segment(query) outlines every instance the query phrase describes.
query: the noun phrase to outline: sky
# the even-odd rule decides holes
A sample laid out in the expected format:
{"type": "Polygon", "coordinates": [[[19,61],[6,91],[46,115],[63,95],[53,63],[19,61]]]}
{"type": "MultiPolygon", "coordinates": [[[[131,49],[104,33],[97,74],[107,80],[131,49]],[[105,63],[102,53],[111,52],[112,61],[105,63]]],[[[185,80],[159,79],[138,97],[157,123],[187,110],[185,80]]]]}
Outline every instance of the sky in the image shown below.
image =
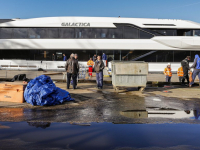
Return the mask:
{"type": "Polygon", "coordinates": [[[109,17],[115,17],[122,16],[120,17],[141,18],[148,18],[171,19],[179,19],[195,21],[200,23],[200,0],[0,0],[0,19],[7,19],[18,18],[25,19],[30,18],[45,17],[68,16],[74,16],[109,17]]]}

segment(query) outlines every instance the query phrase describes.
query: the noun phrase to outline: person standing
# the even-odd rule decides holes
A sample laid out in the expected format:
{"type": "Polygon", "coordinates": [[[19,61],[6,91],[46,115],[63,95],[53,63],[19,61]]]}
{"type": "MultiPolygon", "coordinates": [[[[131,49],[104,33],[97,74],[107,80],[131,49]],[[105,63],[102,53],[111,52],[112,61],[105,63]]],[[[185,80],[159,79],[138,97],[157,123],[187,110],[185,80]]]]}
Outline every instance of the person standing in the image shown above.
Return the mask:
{"type": "Polygon", "coordinates": [[[188,56],[183,60],[181,62],[181,67],[182,65],[184,76],[183,74],[182,84],[185,84],[185,78],[187,81],[187,85],[189,85],[189,81],[188,70],[190,70],[189,65],[190,56],[188,56]]]}
{"type": "Polygon", "coordinates": [[[77,88],[76,87],[76,81],[75,81],[76,79],[79,67],[78,66],[78,61],[75,60],[73,52],[70,56],[70,57],[67,61],[65,67],[67,74],[67,89],[69,89],[71,77],[73,81],[73,89],[77,88]]]}
{"type": "Polygon", "coordinates": [[[166,78],[166,82],[171,82],[172,73],[171,70],[171,64],[169,62],[167,66],[164,70],[164,73],[166,77],[165,80],[166,78]]]}
{"type": "Polygon", "coordinates": [[[77,84],[79,71],[79,67],[78,58],[78,54],[75,54],[74,56],[75,60],[78,65],[78,68],[76,76],[76,79],[75,82],[76,80],[75,84],[77,89],[77,84]]]}
{"type": "Polygon", "coordinates": [[[179,82],[182,82],[184,73],[183,72],[183,68],[181,66],[179,69],[178,67],[177,75],[179,78],[179,82]]]}
{"type": "Polygon", "coordinates": [[[104,65],[105,67],[106,65],[107,57],[105,53],[103,53],[102,58],[104,65]]]}
{"type": "Polygon", "coordinates": [[[96,62],[97,58],[96,54],[94,54],[93,58],[93,62],[96,62]]]}
{"type": "Polygon", "coordinates": [[[103,74],[104,64],[102,60],[101,61],[101,57],[99,54],[97,57],[97,60],[96,60],[94,68],[96,73],[96,79],[97,87],[98,89],[102,89],[103,87],[103,74]]]}
{"type": "Polygon", "coordinates": [[[88,69],[90,80],[92,78],[92,74],[94,63],[91,57],[90,59],[87,63],[88,67],[89,67],[88,69]]]}
{"type": "MultiPolygon", "coordinates": [[[[200,82],[200,58],[198,54],[196,54],[195,57],[193,65],[189,68],[192,69],[190,68],[194,68],[194,70],[192,76],[192,83],[191,81],[189,87],[191,87],[194,83],[196,77],[198,74],[199,82],[200,82]]],[[[198,84],[200,85],[200,83],[198,84]]]]}
{"type": "Polygon", "coordinates": [[[56,59],[55,55],[54,54],[53,52],[52,56],[52,60],[55,61],[56,59]]]}
{"type": "Polygon", "coordinates": [[[67,61],[67,58],[65,54],[63,54],[63,61],[67,61]]]}

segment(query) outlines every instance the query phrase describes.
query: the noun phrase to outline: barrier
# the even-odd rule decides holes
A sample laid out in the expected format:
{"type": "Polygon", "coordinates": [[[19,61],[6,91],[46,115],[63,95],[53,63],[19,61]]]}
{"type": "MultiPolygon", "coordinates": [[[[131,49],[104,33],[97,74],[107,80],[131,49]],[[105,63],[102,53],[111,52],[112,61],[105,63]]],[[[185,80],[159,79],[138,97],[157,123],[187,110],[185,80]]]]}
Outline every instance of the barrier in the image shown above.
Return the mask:
{"type": "MultiPolygon", "coordinates": [[[[65,68],[64,67],[66,62],[64,61],[40,61],[22,60],[0,60],[0,65],[1,63],[0,69],[5,70],[32,70],[30,71],[38,70],[38,68],[41,68],[47,71],[55,71],[64,72],[65,70],[65,68]]],[[[157,62],[153,63],[149,62],[148,65],[149,70],[147,70],[151,73],[152,72],[163,72],[164,68],[166,67],[167,63],[171,63],[169,62],[157,62]]],[[[178,69],[181,65],[180,62],[172,62],[171,64],[172,72],[176,73],[178,69]]],[[[87,67],[87,61],[79,61],[79,65],[83,68],[87,67]]],[[[111,64],[112,63],[108,62],[108,68],[111,69],[111,64]]],[[[190,62],[190,65],[194,64],[192,63],[194,62],[190,62]]]]}

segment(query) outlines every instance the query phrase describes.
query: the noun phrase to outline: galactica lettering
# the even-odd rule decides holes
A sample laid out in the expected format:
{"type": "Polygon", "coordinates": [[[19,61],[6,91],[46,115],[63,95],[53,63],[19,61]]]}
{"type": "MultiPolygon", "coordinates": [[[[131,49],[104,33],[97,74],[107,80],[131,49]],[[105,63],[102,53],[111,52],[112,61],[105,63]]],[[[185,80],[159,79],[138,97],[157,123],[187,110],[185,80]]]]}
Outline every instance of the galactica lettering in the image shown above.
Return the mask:
{"type": "Polygon", "coordinates": [[[90,23],[67,23],[64,22],[60,25],[64,26],[75,27],[90,27],[90,23]]]}

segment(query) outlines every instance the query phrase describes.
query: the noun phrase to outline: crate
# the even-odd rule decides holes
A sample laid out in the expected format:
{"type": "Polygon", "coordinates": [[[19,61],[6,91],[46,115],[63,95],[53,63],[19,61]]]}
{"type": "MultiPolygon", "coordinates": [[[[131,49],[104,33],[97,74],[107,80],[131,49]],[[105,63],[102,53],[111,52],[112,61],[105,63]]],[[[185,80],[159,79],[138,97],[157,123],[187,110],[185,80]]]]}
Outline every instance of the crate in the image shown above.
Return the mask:
{"type": "Polygon", "coordinates": [[[24,98],[24,93],[23,91],[13,90],[0,90],[0,101],[12,102],[23,103],[25,101],[24,98]]]}
{"type": "Polygon", "coordinates": [[[0,101],[12,102],[23,103],[25,101],[24,98],[24,91],[26,87],[26,84],[24,84],[20,82],[21,83],[17,82],[18,83],[12,82],[3,82],[5,83],[0,83],[0,101]]]}
{"type": "Polygon", "coordinates": [[[3,82],[1,83],[0,84],[0,90],[15,90],[24,91],[26,87],[26,84],[25,84],[21,82],[3,82]]]}

